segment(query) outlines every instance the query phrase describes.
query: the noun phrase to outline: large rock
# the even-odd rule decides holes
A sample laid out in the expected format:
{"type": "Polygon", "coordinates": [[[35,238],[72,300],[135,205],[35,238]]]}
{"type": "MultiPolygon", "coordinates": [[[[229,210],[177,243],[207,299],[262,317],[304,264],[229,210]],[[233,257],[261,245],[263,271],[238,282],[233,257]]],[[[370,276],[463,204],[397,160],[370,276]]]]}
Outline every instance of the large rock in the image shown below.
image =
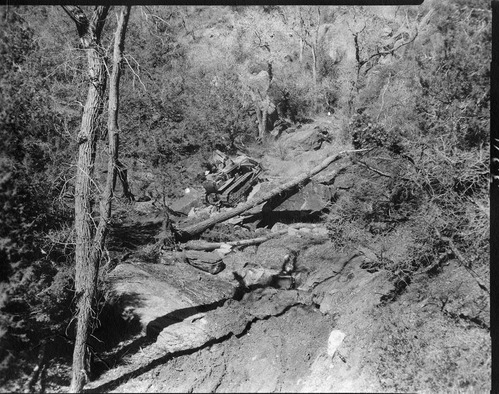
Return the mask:
{"type": "Polygon", "coordinates": [[[185,192],[184,196],[179,199],[174,201],[170,204],[170,208],[174,211],[181,212],[188,215],[192,208],[196,208],[201,207],[204,205],[203,199],[205,194],[204,191],[192,188],[188,188],[185,192]]]}
{"type": "Polygon", "coordinates": [[[330,187],[313,181],[310,181],[307,185],[294,194],[289,197],[276,207],[273,210],[277,212],[282,212],[286,211],[295,212],[299,211],[308,214],[313,214],[322,211],[328,204],[332,200],[333,194],[330,187]]]}
{"type": "Polygon", "coordinates": [[[219,273],[225,268],[225,264],[223,263],[221,255],[215,251],[211,252],[191,250],[186,250],[183,254],[185,261],[191,265],[197,268],[214,275],[219,273]]]}
{"type": "MultiPolygon", "coordinates": [[[[275,200],[263,203],[242,214],[245,216],[249,216],[257,214],[261,212],[269,212],[271,211],[283,213],[287,212],[296,214],[300,212],[304,215],[314,214],[322,211],[330,202],[333,198],[334,194],[331,187],[312,180],[292,195],[290,191],[286,194],[283,193],[283,197],[279,197],[282,201],[276,204],[275,200]]],[[[261,182],[252,199],[257,199],[280,186],[280,183],[274,182],[261,182]]]]}
{"type": "Polygon", "coordinates": [[[115,304],[128,313],[132,313],[139,318],[143,330],[152,335],[160,331],[165,327],[183,320],[187,316],[193,315],[234,296],[238,283],[234,281],[223,280],[195,268],[180,260],[167,265],[163,264],[130,263],[120,264],[111,272],[109,279],[115,304]]]}
{"type": "Polygon", "coordinates": [[[284,135],[281,139],[285,145],[289,150],[302,151],[306,151],[317,150],[321,148],[323,142],[329,139],[328,132],[324,128],[317,126],[313,127],[308,128],[304,127],[291,134],[284,135]]]}
{"type": "Polygon", "coordinates": [[[294,290],[282,291],[270,288],[264,288],[246,294],[240,302],[232,301],[217,309],[194,317],[179,324],[166,327],[159,333],[157,340],[148,350],[148,356],[158,357],[166,354],[202,346],[206,343],[231,334],[238,335],[244,331],[250,322],[278,315],[291,306],[296,305],[311,305],[311,295],[306,293],[294,290]]]}

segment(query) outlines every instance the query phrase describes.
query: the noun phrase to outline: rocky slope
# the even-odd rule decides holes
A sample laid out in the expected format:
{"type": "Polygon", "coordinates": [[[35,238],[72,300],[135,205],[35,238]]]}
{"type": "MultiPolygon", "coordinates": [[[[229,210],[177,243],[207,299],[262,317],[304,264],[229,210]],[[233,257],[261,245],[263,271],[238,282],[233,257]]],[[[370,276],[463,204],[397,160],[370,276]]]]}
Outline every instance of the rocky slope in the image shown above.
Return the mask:
{"type": "MultiPolygon", "coordinates": [[[[380,246],[376,241],[347,245],[339,250],[323,213],[357,182],[351,173],[329,179],[327,175],[348,164],[344,162],[318,175],[314,183],[327,190],[326,194],[306,189],[272,208],[282,212],[271,220],[232,220],[212,231],[210,237],[247,238],[279,231],[279,235],[258,245],[218,250],[223,269],[214,275],[196,268],[179,252],[164,252],[155,260],[145,259],[147,243],[125,256],[109,275],[116,332],[116,347],[100,352],[101,375],[85,387],[92,392],[368,392],[418,390],[439,390],[444,387],[487,389],[490,378],[490,350],[488,297],[460,263],[452,259],[437,275],[420,274],[413,283],[405,283],[390,270],[377,268],[380,246]],[[473,370],[467,368],[466,360],[473,362],[473,370]],[[135,324],[136,331],[122,330],[135,324]]],[[[325,118],[319,125],[327,130],[331,141],[319,144],[304,135],[319,124],[311,124],[291,137],[274,142],[282,150],[261,157],[268,183],[282,183],[344,148],[339,142],[338,130],[331,119],[325,118]]],[[[210,209],[191,203],[186,198],[191,222],[210,214],[210,209]]],[[[396,258],[395,249],[403,246],[393,244],[386,255],[396,258]]],[[[103,330],[113,333],[112,320],[103,323],[103,330]]]]}

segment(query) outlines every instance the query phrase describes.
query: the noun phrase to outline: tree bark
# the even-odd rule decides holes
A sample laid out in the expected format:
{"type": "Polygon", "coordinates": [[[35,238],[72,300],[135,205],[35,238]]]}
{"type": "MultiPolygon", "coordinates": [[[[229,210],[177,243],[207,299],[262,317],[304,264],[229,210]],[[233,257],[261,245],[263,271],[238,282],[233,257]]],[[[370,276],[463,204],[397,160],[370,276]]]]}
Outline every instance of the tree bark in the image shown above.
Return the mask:
{"type": "Polygon", "coordinates": [[[85,384],[86,374],[85,367],[86,347],[89,331],[89,322],[95,286],[97,268],[92,259],[92,243],[94,232],[92,217],[91,188],[94,170],[97,135],[97,121],[102,111],[102,106],[106,83],[106,73],[104,55],[100,42],[101,33],[109,10],[109,6],[102,6],[96,7],[90,20],[86,16],[80,8],[75,6],[62,6],[75,22],[82,46],[87,52],[89,77],[90,81],[78,138],[79,149],[76,174],[75,193],[75,225],[76,237],[75,260],[75,293],[77,312],[77,321],[75,345],[73,356],[72,377],[70,392],[80,392],[85,384]]]}
{"type": "Polygon", "coordinates": [[[294,187],[309,179],[329,166],[329,165],[338,160],[347,154],[366,151],[366,149],[361,149],[359,150],[343,151],[334,156],[328,157],[320,164],[309,171],[290,181],[267,193],[258,199],[249,202],[233,209],[221,213],[215,216],[193,225],[187,227],[183,229],[177,229],[177,235],[181,241],[186,241],[216,224],[225,221],[261,204],[282,193],[285,191],[294,187]]]}
{"type": "Polygon", "coordinates": [[[106,183],[100,205],[100,218],[95,237],[93,254],[94,252],[93,260],[98,266],[108,229],[108,223],[111,217],[112,201],[118,168],[119,130],[118,122],[119,106],[119,87],[123,57],[124,45],[126,32],[131,6],[125,6],[119,17],[115,35],[112,69],[109,86],[108,113],[108,167],[106,183]]]}

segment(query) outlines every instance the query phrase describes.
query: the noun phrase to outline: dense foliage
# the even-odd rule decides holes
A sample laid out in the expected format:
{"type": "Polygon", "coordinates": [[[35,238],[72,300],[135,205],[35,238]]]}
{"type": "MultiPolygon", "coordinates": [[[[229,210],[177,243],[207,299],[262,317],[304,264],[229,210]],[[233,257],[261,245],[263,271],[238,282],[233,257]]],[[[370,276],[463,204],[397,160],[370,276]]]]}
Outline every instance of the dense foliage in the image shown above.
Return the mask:
{"type": "Polygon", "coordinates": [[[71,174],[72,146],[70,139],[65,135],[61,114],[56,111],[48,98],[54,90],[52,82],[45,77],[47,69],[33,30],[26,22],[20,12],[7,12],[4,8],[2,16],[7,28],[3,30],[1,38],[2,58],[0,120],[2,136],[0,146],[1,166],[0,193],[0,237],[1,241],[0,258],[0,268],[2,280],[2,333],[1,342],[2,375],[8,377],[4,368],[19,365],[8,360],[23,354],[28,355],[41,339],[49,337],[54,330],[60,331],[64,322],[71,318],[68,308],[70,294],[65,287],[71,288],[72,277],[71,238],[69,228],[71,221],[71,209],[63,203],[62,192],[71,174]]]}

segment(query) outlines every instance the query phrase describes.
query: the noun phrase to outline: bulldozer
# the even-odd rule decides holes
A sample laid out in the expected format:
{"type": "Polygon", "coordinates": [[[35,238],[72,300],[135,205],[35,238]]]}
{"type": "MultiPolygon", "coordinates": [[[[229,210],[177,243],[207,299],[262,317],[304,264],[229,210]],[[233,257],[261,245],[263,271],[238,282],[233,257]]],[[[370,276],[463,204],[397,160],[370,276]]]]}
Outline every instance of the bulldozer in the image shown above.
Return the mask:
{"type": "Polygon", "coordinates": [[[226,154],[216,149],[211,159],[212,165],[212,170],[205,173],[206,180],[203,184],[206,194],[205,199],[207,204],[218,206],[233,207],[246,198],[252,188],[258,181],[262,168],[258,161],[245,155],[241,155],[234,158],[229,158],[226,154]]]}

